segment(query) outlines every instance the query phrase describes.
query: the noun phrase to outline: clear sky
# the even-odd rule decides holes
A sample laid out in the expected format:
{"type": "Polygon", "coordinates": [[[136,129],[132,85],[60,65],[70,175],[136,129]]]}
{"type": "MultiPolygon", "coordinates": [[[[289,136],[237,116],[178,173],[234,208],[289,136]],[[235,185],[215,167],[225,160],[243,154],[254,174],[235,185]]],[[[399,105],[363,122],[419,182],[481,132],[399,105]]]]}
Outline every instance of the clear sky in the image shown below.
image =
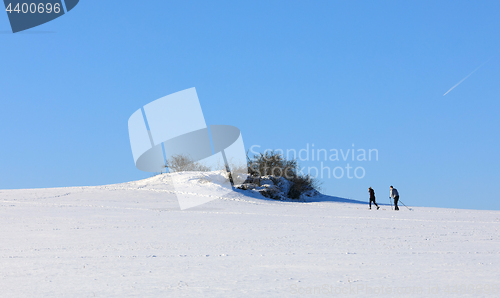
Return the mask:
{"type": "MultiPolygon", "coordinates": [[[[324,161],[323,167],[364,167],[363,179],[323,177],[323,193],[367,201],[369,185],[374,188],[379,202],[388,203],[389,185],[395,185],[406,205],[500,210],[499,186],[500,36],[500,1],[143,1],[82,1],[66,15],[23,33],[11,34],[6,11],[0,14],[0,143],[0,189],[98,185],[142,179],[152,175],[135,169],[128,138],[127,121],[134,111],[155,99],[195,86],[208,124],[229,124],[241,129],[246,148],[303,149],[314,144],[314,149],[370,149],[378,150],[378,161],[324,161]],[[446,92],[486,61],[484,65],[444,97],[446,92]]],[[[321,161],[300,161],[302,166],[321,168],[321,161]]]]}

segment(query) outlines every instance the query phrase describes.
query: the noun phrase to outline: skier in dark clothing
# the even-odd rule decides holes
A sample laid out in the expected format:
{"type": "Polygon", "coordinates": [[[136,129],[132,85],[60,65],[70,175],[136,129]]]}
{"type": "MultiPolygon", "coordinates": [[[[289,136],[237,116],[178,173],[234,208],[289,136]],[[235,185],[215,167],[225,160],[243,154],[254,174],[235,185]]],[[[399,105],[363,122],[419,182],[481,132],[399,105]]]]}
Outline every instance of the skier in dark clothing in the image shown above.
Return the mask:
{"type": "Polygon", "coordinates": [[[398,189],[393,188],[393,186],[390,186],[390,197],[393,198],[394,198],[394,202],[395,210],[399,210],[398,204],[399,198],[399,194],[397,190],[398,189]]]}
{"type": "Polygon", "coordinates": [[[374,191],[370,186],[369,188],[369,192],[370,196],[369,203],[369,209],[371,209],[371,204],[373,200],[374,205],[377,206],[377,211],[380,208],[375,201],[375,195],[374,191]]]}

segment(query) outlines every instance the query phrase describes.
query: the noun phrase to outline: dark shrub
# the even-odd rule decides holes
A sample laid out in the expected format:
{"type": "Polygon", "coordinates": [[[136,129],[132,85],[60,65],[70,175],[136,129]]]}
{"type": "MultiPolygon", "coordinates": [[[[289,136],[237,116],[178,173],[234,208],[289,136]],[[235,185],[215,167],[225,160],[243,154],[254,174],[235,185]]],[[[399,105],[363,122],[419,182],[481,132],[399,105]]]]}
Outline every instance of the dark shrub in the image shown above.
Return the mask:
{"type": "Polygon", "coordinates": [[[269,175],[277,177],[283,177],[288,179],[296,176],[296,171],[298,166],[296,160],[287,160],[280,154],[274,151],[266,151],[265,154],[260,153],[252,158],[248,158],[248,171],[250,176],[256,177],[260,177],[269,175]]]}
{"type": "MultiPolygon", "coordinates": [[[[279,153],[275,151],[267,151],[264,153],[260,153],[250,158],[247,155],[248,163],[248,171],[250,176],[246,181],[251,185],[244,186],[246,189],[261,185],[260,180],[265,176],[270,176],[271,180],[276,184],[277,180],[275,181],[276,177],[283,177],[292,183],[286,195],[289,199],[299,199],[301,195],[310,192],[315,192],[319,187],[319,182],[314,178],[309,175],[298,173],[298,164],[296,160],[287,160],[279,153]]],[[[266,197],[275,198],[271,193],[273,192],[259,191],[266,197]]]]}
{"type": "Polygon", "coordinates": [[[310,175],[300,175],[302,176],[297,176],[289,180],[292,182],[292,186],[291,186],[287,195],[290,199],[299,199],[301,195],[302,194],[307,192],[310,191],[316,190],[319,186],[316,180],[310,177],[310,175]]]}

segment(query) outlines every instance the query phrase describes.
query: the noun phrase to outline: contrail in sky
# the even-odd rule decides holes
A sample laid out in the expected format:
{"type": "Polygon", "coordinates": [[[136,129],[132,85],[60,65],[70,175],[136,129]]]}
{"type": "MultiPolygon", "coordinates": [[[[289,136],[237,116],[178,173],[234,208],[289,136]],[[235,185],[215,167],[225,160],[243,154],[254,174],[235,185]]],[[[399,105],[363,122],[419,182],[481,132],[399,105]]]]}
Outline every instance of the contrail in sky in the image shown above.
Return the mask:
{"type": "Polygon", "coordinates": [[[454,89],[455,88],[469,77],[480,68],[490,60],[491,58],[489,59],[485,62],[483,63],[479,66],[477,68],[464,78],[451,88],[442,96],[444,96],[454,89]]]}

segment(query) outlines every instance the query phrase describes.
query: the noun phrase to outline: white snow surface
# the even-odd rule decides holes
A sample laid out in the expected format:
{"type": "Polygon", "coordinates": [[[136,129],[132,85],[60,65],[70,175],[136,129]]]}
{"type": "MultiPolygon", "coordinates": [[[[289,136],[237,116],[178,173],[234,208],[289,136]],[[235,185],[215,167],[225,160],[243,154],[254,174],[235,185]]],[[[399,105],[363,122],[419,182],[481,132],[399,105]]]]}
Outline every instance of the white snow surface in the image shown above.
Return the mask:
{"type": "Polygon", "coordinates": [[[220,185],[199,178],[200,173],[187,173],[191,176],[182,187],[172,188],[170,173],[138,181],[104,186],[13,190],[0,190],[0,276],[0,297],[340,297],[371,297],[388,296],[421,297],[500,297],[500,211],[489,211],[412,207],[413,212],[403,206],[399,212],[392,211],[390,205],[381,205],[381,210],[368,210],[368,204],[324,195],[316,196],[308,202],[273,201],[251,192],[239,190],[194,208],[181,211],[175,193],[180,192],[213,199],[220,185]]]}

